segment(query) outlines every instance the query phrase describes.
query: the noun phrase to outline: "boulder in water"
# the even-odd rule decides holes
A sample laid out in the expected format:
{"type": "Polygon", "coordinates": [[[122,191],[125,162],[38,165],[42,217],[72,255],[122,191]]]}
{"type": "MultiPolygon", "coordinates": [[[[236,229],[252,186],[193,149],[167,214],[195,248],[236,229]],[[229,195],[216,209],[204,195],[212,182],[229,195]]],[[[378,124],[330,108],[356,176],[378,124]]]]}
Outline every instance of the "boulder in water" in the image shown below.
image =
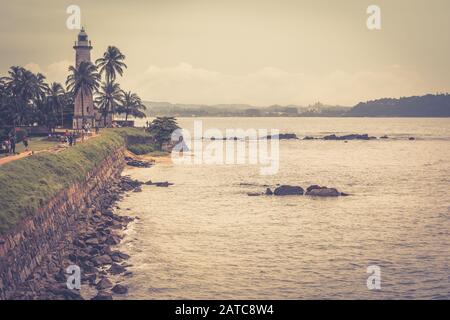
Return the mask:
{"type": "Polygon", "coordinates": [[[112,289],[112,293],[113,292],[116,294],[124,294],[128,293],[128,287],[120,284],[115,285],[112,289]]]}
{"type": "Polygon", "coordinates": [[[333,134],[331,135],[330,135],[323,137],[323,140],[365,140],[376,139],[376,137],[369,137],[368,134],[351,134],[342,136],[338,136],[334,134],[333,134]]]}
{"type": "Polygon", "coordinates": [[[300,195],[302,195],[304,194],[304,190],[302,187],[298,186],[283,185],[279,187],[277,187],[274,191],[274,195],[277,196],[300,195]]]}
{"type": "Polygon", "coordinates": [[[311,196],[324,197],[337,197],[341,195],[341,194],[337,189],[333,188],[323,187],[317,185],[313,185],[309,187],[308,187],[305,195],[311,196]]]}
{"type": "Polygon", "coordinates": [[[267,136],[267,139],[274,139],[285,140],[298,139],[297,135],[294,133],[282,133],[275,135],[271,135],[267,136]]]}
{"type": "Polygon", "coordinates": [[[150,168],[152,165],[153,164],[147,161],[135,160],[130,160],[132,161],[127,161],[127,165],[129,166],[141,168],[150,168]]]}

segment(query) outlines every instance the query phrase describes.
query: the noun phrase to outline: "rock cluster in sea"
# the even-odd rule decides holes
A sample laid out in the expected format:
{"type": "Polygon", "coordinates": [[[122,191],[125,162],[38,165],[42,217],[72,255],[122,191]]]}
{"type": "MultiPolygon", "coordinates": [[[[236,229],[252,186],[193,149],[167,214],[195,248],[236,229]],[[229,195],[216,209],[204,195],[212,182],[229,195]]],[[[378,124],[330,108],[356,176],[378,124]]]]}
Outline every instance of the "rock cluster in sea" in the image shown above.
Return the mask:
{"type": "Polygon", "coordinates": [[[129,166],[141,168],[149,168],[155,163],[151,161],[146,161],[135,159],[130,157],[126,157],[125,160],[126,160],[126,164],[129,166]]]}
{"type": "Polygon", "coordinates": [[[266,188],[266,191],[263,193],[252,192],[247,194],[249,196],[259,196],[263,195],[272,196],[272,195],[277,196],[299,196],[303,195],[317,197],[330,197],[347,196],[349,195],[343,192],[339,192],[336,188],[330,188],[325,186],[313,185],[309,186],[306,191],[300,186],[282,185],[276,187],[272,192],[272,188],[266,188]]]}

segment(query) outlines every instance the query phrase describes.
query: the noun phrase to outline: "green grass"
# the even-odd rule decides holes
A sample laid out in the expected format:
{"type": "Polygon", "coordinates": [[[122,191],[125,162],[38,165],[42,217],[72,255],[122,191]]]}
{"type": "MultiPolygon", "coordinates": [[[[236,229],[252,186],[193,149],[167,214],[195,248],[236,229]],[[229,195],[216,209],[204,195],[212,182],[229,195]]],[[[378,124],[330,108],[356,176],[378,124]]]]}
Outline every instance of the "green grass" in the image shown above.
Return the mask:
{"type": "Polygon", "coordinates": [[[128,150],[137,155],[143,155],[151,153],[155,151],[155,147],[153,145],[149,144],[133,144],[135,145],[130,145],[128,148],[128,150]]]}
{"type": "MultiPolygon", "coordinates": [[[[30,138],[29,141],[29,150],[34,151],[38,151],[45,150],[51,148],[60,144],[59,142],[51,141],[47,141],[49,140],[45,137],[43,138],[41,137],[37,138],[30,138]]],[[[25,148],[22,142],[16,145],[16,152],[20,153],[25,151],[25,148]]]]}
{"type": "MultiPolygon", "coordinates": [[[[38,137],[36,138],[30,138],[29,141],[29,150],[37,152],[38,151],[46,150],[58,145],[60,143],[58,142],[52,141],[48,141],[46,137],[38,137]]],[[[16,144],[16,153],[20,153],[25,151],[25,147],[21,141],[20,143],[16,144]]],[[[7,154],[0,154],[0,158],[8,156],[7,154]]]]}
{"type": "Polygon", "coordinates": [[[31,214],[60,191],[74,183],[83,181],[87,173],[100,163],[119,147],[126,144],[129,139],[143,139],[147,136],[143,130],[132,128],[112,129],[102,130],[100,136],[55,154],[45,152],[11,162],[0,166],[0,234],[6,233],[20,221],[25,216],[31,214]]]}
{"type": "Polygon", "coordinates": [[[156,157],[163,157],[167,156],[171,154],[170,152],[156,150],[151,152],[150,152],[145,155],[156,157]]]}

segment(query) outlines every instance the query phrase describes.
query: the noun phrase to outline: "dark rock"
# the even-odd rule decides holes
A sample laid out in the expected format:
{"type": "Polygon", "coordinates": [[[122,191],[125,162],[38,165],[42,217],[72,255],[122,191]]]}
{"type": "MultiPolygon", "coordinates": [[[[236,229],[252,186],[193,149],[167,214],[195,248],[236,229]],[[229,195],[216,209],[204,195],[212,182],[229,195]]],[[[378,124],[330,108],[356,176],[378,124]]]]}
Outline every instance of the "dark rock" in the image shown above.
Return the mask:
{"type": "Polygon", "coordinates": [[[112,289],[112,293],[113,292],[117,294],[127,294],[128,292],[128,287],[120,284],[115,285],[112,289]]]}
{"type": "Polygon", "coordinates": [[[155,182],[154,185],[156,185],[158,187],[167,187],[171,185],[173,185],[173,183],[170,183],[166,181],[167,182],[155,182]]]}
{"type": "Polygon", "coordinates": [[[94,284],[96,280],[97,276],[95,273],[91,273],[93,274],[87,274],[82,276],[82,281],[86,281],[90,283],[90,284],[94,284]]]}
{"type": "Polygon", "coordinates": [[[57,296],[59,296],[66,300],[84,300],[81,296],[79,291],[75,290],[71,290],[66,288],[62,288],[60,289],[50,289],[49,291],[53,294],[57,296]]]}
{"type": "Polygon", "coordinates": [[[113,263],[111,267],[108,270],[108,272],[114,275],[120,274],[125,272],[126,270],[126,268],[116,263],[113,263]]]}
{"type": "Polygon", "coordinates": [[[113,300],[113,298],[111,294],[103,291],[99,291],[95,297],[91,299],[94,300],[113,300]]]}
{"type": "Polygon", "coordinates": [[[106,242],[107,244],[112,245],[116,245],[120,243],[120,238],[114,235],[110,235],[107,239],[106,242]]]}
{"type": "Polygon", "coordinates": [[[310,186],[306,189],[306,192],[309,192],[315,189],[319,189],[324,188],[318,185],[312,185],[310,186]]]}
{"type": "Polygon", "coordinates": [[[72,244],[78,247],[83,248],[86,246],[84,242],[79,239],[74,239],[76,240],[73,240],[72,244]]]}
{"type": "Polygon", "coordinates": [[[333,135],[329,135],[322,138],[325,140],[368,140],[376,138],[374,137],[369,137],[368,134],[352,134],[341,136],[336,136],[335,134],[331,134],[333,135]]]}
{"type": "Polygon", "coordinates": [[[90,238],[86,240],[85,243],[85,244],[90,246],[94,246],[99,244],[99,240],[96,238],[90,238]]]}
{"type": "Polygon", "coordinates": [[[267,136],[267,139],[276,139],[283,140],[298,139],[297,135],[293,133],[284,133],[286,134],[280,133],[282,134],[275,135],[271,135],[267,136]]]}
{"type": "Polygon", "coordinates": [[[132,161],[127,161],[127,165],[129,166],[143,168],[150,168],[152,165],[152,163],[146,161],[136,160],[130,160],[132,161]]]}
{"type": "Polygon", "coordinates": [[[106,210],[102,212],[102,214],[103,216],[112,217],[114,216],[114,214],[112,210],[106,210]]]}
{"type": "Polygon", "coordinates": [[[153,182],[150,180],[149,180],[143,184],[147,185],[153,185],[153,182]]]}
{"type": "Polygon", "coordinates": [[[77,255],[73,253],[70,253],[68,256],[69,260],[72,262],[76,262],[77,260],[77,255]]]}
{"type": "Polygon", "coordinates": [[[97,290],[102,290],[107,289],[112,287],[112,284],[110,280],[106,278],[102,278],[96,285],[97,290]]]}
{"type": "Polygon", "coordinates": [[[122,262],[120,261],[125,260],[129,259],[129,256],[125,254],[118,251],[115,251],[111,253],[110,256],[114,262],[122,262]]]}
{"type": "Polygon", "coordinates": [[[92,260],[95,265],[98,266],[109,264],[113,263],[112,262],[112,259],[107,255],[106,254],[99,257],[97,257],[92,260]]]}
{"type": "Polygon", "coordinates": [[[416,139],[414,137],[410,137],[408,140],[412,141],[416,139]]]}
{"type": "Polygon", "coordinates": [[[271,189],[269,188],[267,188],[265,194],[268,195],[273,195],[273,193],[271,189]]]}
{"type": "Polygon", "coordinates": [[[253,196],[251,197],[257,196],[261,196],[261,193],[256,193],[252,192],[254,193],[247,193],[248,196],[253,196]]]}
{"type": "Polygon", "coordinates": [[[386,139],[390,138],[386,135],[384,135],[379,138],[381,139],[386,139]]]}
{"type": "Polygon", "coordinates": [[[132,180],[131,178],[127,177],[123,177],[120,182],[119,185],[122,191],[131,191],[141,186],[143,183],[137,180],[132,180]]]}
{"type": "Polygon", "coordinates": [[[124,253],[120,252],[119,251],[118,255],[121,259],[126,260],[127,260],[131,257],[130,256],[124,253]]]}
{"type": "Polygon", "coordinates": [[[315,138],[311,136],[306,136],[302,139],[305,140],[315,140],[315,138]]]}
{"type": "Polygon", "coordinates": [[[303,195],[304,191],[302,187],[298,186],[283,185],[279,187],[277,187],[274,191],[274,195],[277,196],[299,195],[303,195]]]}
{"type": "Polygon", "coordinates": [[[314,186],[310,186],[314,188],[311,188],[308,192],[307,190],[306,195],[310,196],[325,197],[337,197],[341,195],[341,194],[337,189],[333,188],[324,187],[314,186]]]}
{"type": "Polygon", "coordinates": [[[66,282],[67,278],[64,270],[62,269],[60,269],[58,273],[54,275],[55,280],[59,282],[66,282]]]}

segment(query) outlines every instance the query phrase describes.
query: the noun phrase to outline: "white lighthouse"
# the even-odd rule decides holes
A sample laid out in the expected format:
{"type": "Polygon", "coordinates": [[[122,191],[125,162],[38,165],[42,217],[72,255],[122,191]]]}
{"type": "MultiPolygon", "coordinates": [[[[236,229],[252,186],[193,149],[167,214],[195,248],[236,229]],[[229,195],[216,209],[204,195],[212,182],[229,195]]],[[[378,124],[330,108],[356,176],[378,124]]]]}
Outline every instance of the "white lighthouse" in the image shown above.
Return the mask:
{"type": "MultiPolygon", "coordinates": [[[[92,126],[90,127],[95,127],[95,114],[93,98],[92,94],[86,93],[83,94],[83,100],[79,92],[75,98],[74,105],[73,128],[76,129],[81,129],[84,124],[88,124],[92,126]]],[[[92,50],[91,41],[88,40],[88,36],[83,27],[78,35],[77,40],[73,48],[75,49],[76,53],[76,67],[78,68],[79,64],[83,61],[91,62],[91,58],[90,51],[92,50]]]]}

